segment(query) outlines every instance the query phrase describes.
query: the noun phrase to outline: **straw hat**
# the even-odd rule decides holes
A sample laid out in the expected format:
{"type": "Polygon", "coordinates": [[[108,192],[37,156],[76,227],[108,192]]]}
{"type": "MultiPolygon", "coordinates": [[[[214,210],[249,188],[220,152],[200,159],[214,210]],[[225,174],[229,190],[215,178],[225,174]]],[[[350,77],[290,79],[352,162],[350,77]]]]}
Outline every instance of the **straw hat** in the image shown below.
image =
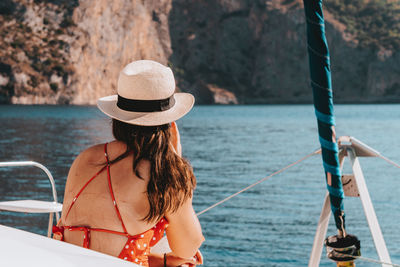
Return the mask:
{"type": "Polygon", "coordinates": [[[100,98],[97,103],[100,110],[110,117],[131,124],[146,126],[153,126],[165,124],[175,121],[183,116],[190,111],[194,103],[194,98],[191,94],[185,93],[175,93],[175,81],[171,69],[159,63],[149,60],[141,60],[132,62],[126,66],[120,73],[118,81],[117,94],[100,98]]]}

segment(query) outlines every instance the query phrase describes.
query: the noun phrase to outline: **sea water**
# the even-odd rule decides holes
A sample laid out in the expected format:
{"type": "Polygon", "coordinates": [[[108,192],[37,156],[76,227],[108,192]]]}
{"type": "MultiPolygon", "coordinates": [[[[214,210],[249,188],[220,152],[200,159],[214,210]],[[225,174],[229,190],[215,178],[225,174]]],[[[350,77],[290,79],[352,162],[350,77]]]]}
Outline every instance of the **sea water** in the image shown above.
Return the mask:
{"type": "MultiPolygon", "coordinates": [[[[312,105],[265,105],[261,106],[197,106],[185,117],[178,121],[184,156],[192,163],[197,180],[197,186],[194,198],[194,208],[198,212],[312,152],[319,147],[315,116],[312,105]]],[[[326,190],[321,157],[316,155],[199,216],[206,240],[201,249],[205,259],[205,266],[307,266],[315,232],[326,190]]],[[[47,166],[55,178],[59,201],[63,199],[64,186],[70,165],[79,152],[94,144],[111,141],[110,120],[94,107],[76,106],[16,106],[2,105],[0,109],[0,161],[34,160],[47,166]]],[[[400,105],[336,105],[337,136],[352,135],[395,161],[400,162],[400,105]]],[[[400,170],[377,158],[361,158],[361,164],[377,216],[393,263],[400,263],[400,233],[399,229],[400,213],[400,170]]],[[[0,201],[26,198],[48,200],[52,198],[49,182],[42,171],[31,167],[0,169],[0,201]]],[[[356,198],[345,198],[347,231],[360,237],[362,256],[378,259],[360,200],[356,198]]],[[[47,216],[40,214],[35,215],[0,212],[0,223],[45,235],[47,229],[47,216]]],[[[320,266],[335,266],[323,254],[320,266]]],[[[336,234],[332,217],[327,235],[336,234]]],[[[358,261],[358,266],[377,266],[372,263],[358,261]]],[[[350,168],[346,159],[344,172],[349,174],[350,168]]]]}

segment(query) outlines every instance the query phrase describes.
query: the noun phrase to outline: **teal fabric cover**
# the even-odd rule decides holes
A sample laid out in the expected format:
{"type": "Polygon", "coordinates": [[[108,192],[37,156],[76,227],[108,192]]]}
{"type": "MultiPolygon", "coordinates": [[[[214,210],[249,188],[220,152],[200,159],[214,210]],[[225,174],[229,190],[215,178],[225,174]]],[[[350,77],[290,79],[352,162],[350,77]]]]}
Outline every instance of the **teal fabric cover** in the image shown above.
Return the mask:
{"type": "Polygon", "coordinates": [[[339,216],[343,215],[343,228],[344,226],[344,219],[343,204],[344,194],[341,181],[341,173],[339,165],[338,152],[339,152],[334,129],[335,123],[333,103],[333,96],[331,79],[330,58],[329,51],[325,34],[325,25],[322,7],[322,0],[303,0],[305,12],[307,28],[307,45],[309,57],[309,62],[311,82],[315,112],[317,118],[319,139],[321,145],[323,164],[325,172],[327,187],[330,196],[331,208],[335,218],[336,228],[341,229],[342,224],[339,216]]]}

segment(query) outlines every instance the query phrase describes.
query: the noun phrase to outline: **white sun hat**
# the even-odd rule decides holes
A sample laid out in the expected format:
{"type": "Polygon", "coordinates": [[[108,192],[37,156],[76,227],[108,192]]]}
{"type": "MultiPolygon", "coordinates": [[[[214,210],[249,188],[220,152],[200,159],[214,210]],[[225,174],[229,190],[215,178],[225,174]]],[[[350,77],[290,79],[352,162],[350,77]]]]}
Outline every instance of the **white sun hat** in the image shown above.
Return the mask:
{"type": "Polygon", "coordinates": [[[146,126],[153,126],[165,124],[175,121],[183,116],[190,111],[194,103],[194,96],[188,93],[175,93],[175,80],[171,69],[159,63],[149,60],[138,60],[130,63],[120,72],[117,89],[117,95],[113,95],[100,98],[97,102],[99,109],[104,113],[110,117],[130,124],[146,126]]]}

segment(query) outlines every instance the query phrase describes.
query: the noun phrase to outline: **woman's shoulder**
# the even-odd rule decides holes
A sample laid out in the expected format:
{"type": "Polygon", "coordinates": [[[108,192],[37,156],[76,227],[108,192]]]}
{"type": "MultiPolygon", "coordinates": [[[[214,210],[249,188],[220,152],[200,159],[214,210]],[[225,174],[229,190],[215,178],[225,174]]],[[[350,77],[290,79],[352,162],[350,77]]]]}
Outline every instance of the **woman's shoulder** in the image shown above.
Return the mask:
{"type": "Polygon", "coordinates": [[[105,159],[106,159],[105,154],[105,145],[104,143],[102,144],[98,144],[85,149],[79,154],[75,160],[77,163],[82,164],[99,164],[104,163],[105,159]]]}
{"type": "Polygon", "coordinates": [[[65,189],[65,193],[64,197],[70,198],[77,193],[77,188],[81,188],[84,184],[93,174],[94,171],[100,167],[106,162],[103,149],[104,144],[99,144],[90,147],[81,152],[75,159],[72,164],[69,171],[65,189]]]}
{"type": "Polygon", "coordinates": [[[71,166],[69,176],[73,176],[71,177],[77,176],[76,174],[86,170],[92,166],[98,166],[103,165],[106,161],[105,155],[104,152],[104,145],[106,144],[98,144],[93,146],[92,146],[82,151],[75,159],[71,166]],[[75,174],[76,175],[71,175],[71,174],[75,174]]]}

